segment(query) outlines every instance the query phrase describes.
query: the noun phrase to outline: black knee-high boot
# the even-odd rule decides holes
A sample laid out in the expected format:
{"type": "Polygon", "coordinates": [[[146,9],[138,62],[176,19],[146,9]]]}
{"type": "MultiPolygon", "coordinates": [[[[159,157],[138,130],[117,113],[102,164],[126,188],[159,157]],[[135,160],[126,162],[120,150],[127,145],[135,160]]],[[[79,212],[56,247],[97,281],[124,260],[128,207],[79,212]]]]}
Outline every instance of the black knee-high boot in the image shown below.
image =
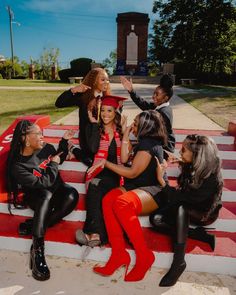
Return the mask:
{"type": "MultiPolygon", "coordinates": [[[[200,226],[199,227],[193,228],[189,228],[188,231],[188,237],[192,239],[204,242],[208,244],[214,252],[215,246],[215,236],[212,234],[207,233],[206,229],[204,227],[200,226]]],[[[171,235],[173,234],[173,226],[170,225],[162,220],[162,216],[157,214],[152,214],[154,215],[150,215],[150,222],[152,225],[154,230],[160,233],[171,235]]]]}
{"type": "Polygon", "coordinates": [[[43,280],[48,280],[50,277],[50,272],[46,263],[46,262],[44,254],[44,239],[42,236],[41,238],[33,237],[33,243],[31,247],[30,254],[30,269],[32,269],[32,275],[36,280],[45,281],[43,280]]]}
{"type": "Polygon", "coordinates": [[[173,251],[174,251],[173,261],[169,270],[165,276],[161,279],[159,286],[163,286],[164,287],[169,286],[173,286],[184,271],[186,267],[186,263],[184,259],[185,255],[185,249],[189,223],[189,217],[187,212],[182,205],[178,209],[177,213],[176,228],[176,242],[174,243],[174,247],[173,251]]]}

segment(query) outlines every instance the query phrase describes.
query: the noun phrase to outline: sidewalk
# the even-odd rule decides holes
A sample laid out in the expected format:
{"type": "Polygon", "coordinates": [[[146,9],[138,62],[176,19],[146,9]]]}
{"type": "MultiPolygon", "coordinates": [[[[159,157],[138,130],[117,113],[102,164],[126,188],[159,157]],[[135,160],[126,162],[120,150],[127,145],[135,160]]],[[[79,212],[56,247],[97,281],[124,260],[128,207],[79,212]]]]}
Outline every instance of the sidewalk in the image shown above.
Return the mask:
{"type": "MultiPolygon", "coordinates": [[[[196,91],[178,86],[174,86],[174,95],[171,100],[170,103],[173,109],[173,118],[174,116],[173,128],[179,129],[212,130],[223,130],[223,128],[212,121],[195,108],[186,102],[177,95],[183,93],[190,93],[196,91]]],[[[129,97],[129,94],[123,88],[122,84],[117,84],[111,83],[111,87],[113,95],[118,95],[123,96],[129,98],[126,102],[125,100],[123,114],[128,115],[128,124],[131,124],[135,116],[142,111],[132,102],[132,101],[129,97]]],[[[150,99],[154,90],[156,86],[148,84],[134,84],[135,89],[140,96],[144,98],[150,99]]],[[[63,118],[57,121],[56,124],[70,125],[74,125],[79,124],[78,117],[78,112],[79,111],[75,110],[63,118]]]]}
{"type": "MultiPolygon", "coordinates": [[[[15,294],[20,295],[36,294],[45,295],[94,295],[127,295],[151,295],[153,294],[158,295],[162,294],[169,295],[206,295],[210,294],[225,295],[231,295],[236,294],[236,278],[231,276],[210,274],[202,272],[184,272],[177,284],[170,288],[160,288],[158,285],[161,278],[167,270],[152,267],[142,282],[128,283],[123,281],[124,270],[121,269],[110,277],[102,277],[97,275],[92,272],[92,267],[96,262],[65,258],[54,256],[47,256],[47,261],[51,271],[51,277],[49,281],[41,282],[37,281],[32,278],[29,268],[29,253],[24,253],[4,250],[0,250],[0,295],[11,295],[15,294]]],[[[192,91],[191,90],[176,86],[174,90],[175,94],[170,103],[173,107],[174,117],[174,128],[195,129],[222,130],[222,128],[213,122],[194,108],[186,103],[176,95],[180,93],[192,91]]],[[[123,113],[128,114],[129,124],[140,111],[129,99],[125,104],[123,113]]],[[[135,88],[140,95],[145,98],[150,97],[156,85],[146,85],[134,84],[135,88]]],[[[74,125],[78,124],[78,111],[76,110],[70,114],[58,121],[57,124],[70,124],[74,125]]],[[[127,93],[120,84],[110,84],[114,94],[128,97],[127,93]]],[[[204,271],[204,264],[201,269],[204,271]]]]}

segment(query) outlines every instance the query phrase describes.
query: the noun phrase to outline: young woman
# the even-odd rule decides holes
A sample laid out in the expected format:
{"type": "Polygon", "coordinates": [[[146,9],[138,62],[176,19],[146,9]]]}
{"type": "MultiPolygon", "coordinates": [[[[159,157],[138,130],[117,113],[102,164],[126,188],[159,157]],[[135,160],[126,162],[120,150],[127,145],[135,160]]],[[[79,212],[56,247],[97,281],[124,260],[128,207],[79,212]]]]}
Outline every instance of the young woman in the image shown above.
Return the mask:
{"type": "MultiPolygon", "coordinates": [[[[100,122],[95,118],[90,110],[89,113],[91,124],[87,125],[86,131],[86,135],[88,147],[91,153],[95,155],[93,163],[95,165],[102,159],[106,159],[111,162],[116,164],[120,164],[122,160],[121,157],[121,140],[122,136],[121,119],[121,114],[117,111],[119,107],[119,101],[125,100],[125,98],[116,96],[106,96],[102,99],[101,106],[100,122]]],[[[105,168],[95,170],[93,174],[87,175],[86,180],[88,188],[86,199],[86,218],[83,230],[77,230],[76,237],[77,242],[81,245],[87,245],[92,247],[107,243],[107,238],[102,211],[102,199],[106,193],[120,184],[120,179],[119,175],[105,168]]]]}
{"type": "Polygon", "coordinates": [[[221,198],[223,183],[222,177],[220,169],[221,165],[216,145],[213,140],[205,136],[195,135],[188,135],[184,141],[180,151],[181,159],[180,166],[181,172],[178,178],[178,189],[168,185],[163,178],[163,174],[167,166],[162,164],[158,160],[157,173],[157,178],[162,187],[162,191],[155,196],[156,203],[160,209],[164,209],[162,213],[163,217],[161,219],[155,214],[151,215],[150,220],[156,230],[161,232],[172,233],[176,233],[173,237],[174,241],[174,255],[172,264],[170,269],[160,282],[160,286],[170,286],[174,285],[186,267],[186,263],[184,259],[187,236],[196,239],[207,242],[214,250],[214,242],[211,237],[203,229],[189,230],[189,222],[202,226],[211,224],[217,219],[221,206],[221,198]]]}
{"type": "Polygon", "coordinates": [[[46,228],[59,222],[62,218],[70,213],[75,207],[79,197],[77,191],[72,187],[64,183],[61,178],[58,170],[58,166],[66,157],[68,150],[68,140],[74,136],[74,131],[66,131],[60,143],[57,152],[51,144],[44,144],[42,132],[39,126],[32,123],[26,120],[22,120],[17,125],[14,131],[7,162],[7,180],[9,197],[16,197],[18,193],[19,188],[24,192],[24,202],[34,211],[32,232],[33,242],[30,252],[30,265],[33,277],[37,280],[46,280],[50,278],[50,272],[46,263],[44,255],[44,239],[46,228]]]}
{"type": "MultiPolygon", "coordinates": [[[[172,127],[173,121],[173,117],[172,110],[170,106],[169,101],[173,95],[173,82],[169,75],[163,75],[160,81],[160,85],[156,87],[155,91],[154,91],[152,96],[153,102],[149,102],[143,99],[135,93],[132,83],[132,80],[129,80],[122,76],[120,79],[123,86],[129,93],[131,98],[138,107],[143,110],[155,110],[159,112],[162,116],[164,121],[167,132],[168,137],[167,144],[164,148],[168,151],[173,153],[175,148],[175,138],[172,127]]],[[[167,155],[164,157],[167,158],[167,155]]]]}
{"type": "MultiPolygon", "coordinates": [[[[125,182],[123,186],[112,190],[103,198],[103,211],[108,237],[112,250],[111,256],[104,267],[94,266],[94,272],[103,275],[110,275],[123,264],[128,268],[130,261],[130,256],[126,250],[123,230],[125,231],[135,250],[136,256],[136,263],[134,267],[125,277],[125,281],[137,281],[142,279],[147,271],[153,263],[155,258],[151,250],[147,247],[138,218],[139,214],[148,214],[158,208],[153,198],[158,187],[155,173],[156,169],[156,162],[153,153],[153,146],[159,146],[159,159],[163,159],[163,154],[162,145],[166,140],[166,134],[164,124],[160,114],[155,111],[144,111],[136,117],[132,126],[132,133],[138,138],[138,143],[135,147],[131,167],[126,167],[112,163],[104,159],[100,164],[105,167],[125,178],[125,182]]],[[[128,127],[123,136],[122,143],[122,147],[131,152],[131,146],[129,142],[129,134],[131,127],[128,127]]],[[[92,166],[89,171],[94,171],[92,166]]]]}
{"type": "Polygon", "coordinates": [[[79,136],[80,148],[73,148],[73,153],[77,159],[83,161],[86,165],[90,166],[92,164],[92,160],[93,154],[88,148],[86,141],[86,137],[85,133],[86,127],[90,122],[88,115],[88,110],[92,112],[94,117],[98,118],[97,117],[98,106],[102,97],[110,94],[109,78],[105,70],[101,68],[94,68],[86,75],[81,84],[70,89],[62,93],[57,99],[54,105],[59,108],[75,106],[79,107],[79,136]]]}

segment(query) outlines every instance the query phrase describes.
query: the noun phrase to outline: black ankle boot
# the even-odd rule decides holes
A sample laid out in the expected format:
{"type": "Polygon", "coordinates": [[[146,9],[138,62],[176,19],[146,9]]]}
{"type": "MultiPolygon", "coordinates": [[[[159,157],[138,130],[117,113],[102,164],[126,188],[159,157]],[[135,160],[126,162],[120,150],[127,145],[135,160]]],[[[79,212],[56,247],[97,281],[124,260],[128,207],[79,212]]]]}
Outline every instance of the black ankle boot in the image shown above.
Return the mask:
{"type": "Polygon", "coordinates": [[[33,245],[31,246],[30,255],[30,269],[32,269],[32,275],[36,280],[45,281],[43,280],[48,280],[50,277],[50,272],[46,263],[44,253],[44,238],[37,238],[33,237],[33,245]]]}
{"type": "Polygon", "coordinates": [[[204,242],[208,244],[214,252],[215,246],[215,235],[211,234],[208,234],[204,227],[199,226],[199,227],[192,229],[194,228],[189,228],[188,234],[189,238],[190,238],[204,242]]]}
{"type": "Polygon", "coordinates": [[[184,271],[186,267],[186,263],[184,259],[185,253],[185,243],[181,243],[183,244],[175,244],[174,247],[174,254],[173,261],[171,267],[167,273],[161,280],[159,284],[159,286],[163,287],[167,287],[172,286],[176,283],[178,279],[184,271]]]}

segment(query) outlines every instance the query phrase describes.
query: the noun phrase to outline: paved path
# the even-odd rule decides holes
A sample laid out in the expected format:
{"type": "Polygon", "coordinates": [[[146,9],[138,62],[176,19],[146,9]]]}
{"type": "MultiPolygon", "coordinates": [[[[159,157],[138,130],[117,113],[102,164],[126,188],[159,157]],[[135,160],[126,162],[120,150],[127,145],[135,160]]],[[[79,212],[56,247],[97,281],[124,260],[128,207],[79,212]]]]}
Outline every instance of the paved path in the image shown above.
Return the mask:
{"type": "MultiPolygon", "coordinates": [[[[173,109],[173,114],[174,118],[173,127],[179,129],[192,129],[199,130],[203,129],[210,130],[223,130],[223,128],[214,122],[204,115],[202,113],[179,97],[178,94],[188,93],[192,93],[196,91],[196,90],[189,89],[178,86],[174,86],[174,95],[171,100],[171,105],[173,109]]],[[[132,123],[133,119],[141,110],[135,105],[129,97],[128,93],[123,88],[121,84],[111,83],[111,87],[113,94],[123,96],[130,99],[124,103],[124,109],[123,113],[128,116],[128,124],[132,123]]],[[[150,99],[155,88],[155,85],[145,84],[134,84],[135,89],[140,96],[147,99],[150,99]]],[[[78,118],[78,114],[77,110],[76,110],[56,122],[56,124],[74,125],[79,123],[78,118]]]]}

